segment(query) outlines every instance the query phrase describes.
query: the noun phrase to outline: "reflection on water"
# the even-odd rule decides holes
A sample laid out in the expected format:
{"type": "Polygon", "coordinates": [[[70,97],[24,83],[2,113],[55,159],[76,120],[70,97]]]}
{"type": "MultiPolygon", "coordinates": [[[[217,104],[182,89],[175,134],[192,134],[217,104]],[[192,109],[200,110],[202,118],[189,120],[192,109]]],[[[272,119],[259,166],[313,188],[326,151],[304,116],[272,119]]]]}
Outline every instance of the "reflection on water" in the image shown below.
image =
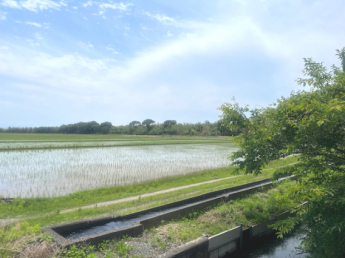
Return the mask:
{"type": "Polygon", "coordinates": [[[266,241],[257,248],[248,253],[242,255],[241,258],[303,258],[310,257],[305,253],[297,247],[301,244],[302,239],[306,234],[306,230],[302,228],[298,228],[292,233],[282,239],[277,239],[275,236],[266,241]]]}

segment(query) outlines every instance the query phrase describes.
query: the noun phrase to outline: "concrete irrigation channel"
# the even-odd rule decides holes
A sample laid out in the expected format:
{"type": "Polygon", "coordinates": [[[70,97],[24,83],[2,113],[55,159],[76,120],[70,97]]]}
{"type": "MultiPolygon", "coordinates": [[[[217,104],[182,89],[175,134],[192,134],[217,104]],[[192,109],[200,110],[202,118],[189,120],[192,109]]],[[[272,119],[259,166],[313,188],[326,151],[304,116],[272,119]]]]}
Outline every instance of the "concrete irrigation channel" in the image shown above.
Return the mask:
{"type": "MultiPolygon", "coordinates": [[[[88,244],[97,244],[105,240],[127,236],[134,237],[141,235],[144,230],[159,225],[163,220],[167,221],[180,218],[187,215],[191,212],[207,208],[221,202],[225,202],[239,197],[243,195],[253,193],[260,189],[267,189],[272,187],[272,181],[268,179],[219,190],[183,200],[141,211],[122,216],[112,216],[78,221],[45,227],[43,231],[50,234],[58,244],[64,247],[68,247],[77,244],[87,243],[88,244]]],[[[287,179],[283,177],[281,180],[287,179]]]]}

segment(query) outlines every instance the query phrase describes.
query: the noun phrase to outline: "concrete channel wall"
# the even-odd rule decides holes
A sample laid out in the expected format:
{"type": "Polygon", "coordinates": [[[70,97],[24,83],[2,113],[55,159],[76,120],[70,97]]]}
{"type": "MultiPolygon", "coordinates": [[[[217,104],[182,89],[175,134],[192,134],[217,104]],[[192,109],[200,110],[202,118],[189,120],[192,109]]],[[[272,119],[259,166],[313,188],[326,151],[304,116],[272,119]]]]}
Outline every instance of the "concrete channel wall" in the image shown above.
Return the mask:
{"type": "Polygon", "coordinates": [[[294,215],[290,210],[279,215],[272,219],[260,224],[244,229],[243,230],[241,225],[211,237],[206,237],[204,236],[183,245],[160,256],[162,258],[208,258],[237,257],[233,254],[237,254],[242,248],[250,245],[257,241],[259,241],[265,236],[274,233],[273,229],[267,227],[277,221],[282,220],[294,215]]]}
{"type": "Polygon", "coordinates": [[[85,243],[90,244],[97,244],[105,240],[129,236],[133,237],[141,235],[145,229],[157,226],[163,221],[167,221],[180,218],[187,215],[191,212],[207,208],[223,201],[227,201],[238,198],[243,195],[256,192],[260,188],[268,188],[272,186],[272,183],[269,179],[259,181],[216,191],[190,198],[180,201],[160,206],[150,209],[133,213],[123,216],[112,216],[87,220],[78,221],[45,227],[42,231],[49,233],[60,246],[67,247],[77,244],[81,244],[85,243]],[[75,239],[67,239],[66,236],[75,231],[97,226],[114,221],[120,221],[133,218],[152,212],[160,211],[171,208],[177,207],[183,205],[189,205],[184,207],[168,212],[146,219],[144,219],[129,227],[120,229],[107,231],[102,233],[75,239]]]}

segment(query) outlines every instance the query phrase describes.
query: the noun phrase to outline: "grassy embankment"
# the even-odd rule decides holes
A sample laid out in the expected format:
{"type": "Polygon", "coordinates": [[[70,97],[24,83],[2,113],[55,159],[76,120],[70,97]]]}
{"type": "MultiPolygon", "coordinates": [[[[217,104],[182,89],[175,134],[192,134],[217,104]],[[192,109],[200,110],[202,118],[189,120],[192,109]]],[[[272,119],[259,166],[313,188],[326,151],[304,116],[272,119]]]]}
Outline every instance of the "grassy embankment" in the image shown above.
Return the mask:
{"type": "Polygon", "coordinates": [[[182,136],[139,136],[117,135],[83,135],[75,134],[77,135],[63,134],[14,134],[2,133],[0,136],[0,151],[15,150],[47,149],[76,148],[104,147],[125,146],[154,145],[181,144],[196,144],[219,143],[231,143],[228,137],[197,137],[188,136],[190,137],[182,136]]]}
{"type": "MultiPolygon", "coordinates": [[[[165,222],[160,226],[145,231],[144,235],[138,238],[112,241],[106,242],[99,246],[81,246],[75,247],[70,250],[62,250],[56,247],[55,252],[61,257],[137,257],[138,252],[126,244],[130,242],[139,242],[147,244],[158,253],[162,253],[172,247],[177,246],[201,236],[203,234],[214,235],[236,226],[237,222],[243,223],[245,227],[262,222],[278,214],[299,204],[302,200],[295,200],[288,198],[283,198],[283,193],[290,190],[294,183],[292,182],[279,183],[277,187],[267,191],[261,191],[227,203],[221,203],[207,209],[194,212],[183,218],[178,220],[165,222]]],[[[22,223],[10,228],[6,234],[0,235],[1,243],[10,250],[5,251],[9,253],[14,243],[19,247],[18,241],[27,243],[38,237],[44,240],[43,243],[37,242],[29,243],[29,247],[42,248],[46,246],[54,247],[49,237],[40,233],[40,227],[38,223],[43,221],[35,219],[22,223]]],[[[134,209],[135,204],[127,204],[134,209]]],[[[52,257],[50,256],[41,256],[44,257],[52,257]]]]}
{"type": "Polygon", "coordinates": [[[213,137],[191,136],[170,136],[164,135],[160,136],[148,135],[127,135],[107,134],[103,135],[97,134],[36,134],[4,133],[0,133],[0,141],[50,141],[48,142],[57,141],[103,141],[110,140],[108,141],[119,140],[141,140],[143,141],[156,139],[156,141],[165,140],[172,140],[177,139],[184,140],[182,139],[191,140],[204,140],[209,139],[213,140],[218,139],[226,139],[230,138],[226,136],[213,137]]]}
{"type": "Polygon", "coordinates": [[[271,176],[275,168],[288,165],[297,162],[297,157],[290,157],[285,159],[272,162],[262,174],[258,177],[241,175],[237,177],[220,181],[210,184],[197,186],[168,193],[153,196],[145,198],[138,197],[136,201],[125,202],[104,207],[97,207],[89,209],[79,209],[75,211],[67,213],[60,213],[60,210],[101,201],[112,200],[159,190],[211,180],[217,178],[223,178],[233,174],[233,167],[228,167],[210,171],[205,171],[184,176],[171,177],[153,181],[132,185],[98,189],[79,192],[62,197],[48,198],[17,199],[11,204],[2,203],[0,206],[0,217],[5,218],[14,217],[20,215],[39,215],[39,217],[25,219],[25,220],[5,227],[0,234],[0,246],[12,250],[3,252],[12,252],[14,242],[19,248],[39,237],[48,238],[41,233],[41,228],[47,225],[112,214],[127,214],[136,211],[141,210],[198,195],[203,193],[267,178],[271,176]],[[51,212],[48,214],[41,214],[45,212],[51,212]]]}

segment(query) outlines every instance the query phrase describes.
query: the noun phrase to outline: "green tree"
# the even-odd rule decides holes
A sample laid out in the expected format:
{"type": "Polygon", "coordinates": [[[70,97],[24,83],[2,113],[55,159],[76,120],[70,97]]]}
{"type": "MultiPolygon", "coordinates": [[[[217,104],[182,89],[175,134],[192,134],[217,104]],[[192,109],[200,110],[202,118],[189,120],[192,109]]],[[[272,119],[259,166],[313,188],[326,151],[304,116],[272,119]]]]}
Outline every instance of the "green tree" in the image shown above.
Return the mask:
{"type": "Polygon", "coordinates": [[[100,133],[104,134],[108,134],[109,133],[112,126],[112,123],[110,122],[104,122],[102,123],[101,123],[99,127],[100,131],[100,133]]]}
{"type": "Polygon", "coordinates": [[[171,125],[176,125],[177,124],[176,120],[166,120],[166,122],[165,120],[163,124],[164,128],[165,128],[171,125]]]}
{"type": "Polygon", "coordinates": [[[143,125],[144,125],[148,128],[150,128],[153,123],[154,125],[155,121],[151,119],[147,119],[143,121],[142,124],[143,125]]]}
{"type": "Polygon", "coordinates": [[[292,92],[289,97],[280,99],[270,107],[251,110],[247,107],[241,107],[236,103],[232,104],[226,103],[219,108],[223,111],[222,119],[228,122],[228,127],[232,130],[241,130],[242,134],[237,139],[240,148],[231,157],[238,170],[242,170],[247,174],[259,174],[268,162],[293,154],[299,154],[299,163],[289,167],[278,169],[274,175],[275,178],[293,174],[298,176],[296,187],[290,194],[302,201],[307,201],[306,204],[295,209],[297,217],[274,224],[280,236],[291,230],[295,224],[300,222],[308,226],[309,232],[303,242],[305,249],[309,251],[316,257],[342,257],[345,253],[345,105],[345,48],[336,52],[342,63],[342,69],[332,65],[331,71],[326,70],[322,63],[318,63],[309,58],[304,59],[305,63],[304,78],[297,79],[297,83],[304,86],[309,86],[311,90],[301,90],[297,92],[292,92]]]}
{"type": "Polygon", "coordinates": [[[129,126],[136,127],[136,126],[140,126],[142,124],[138,121],[133,121],[129,123],[129,126]]]}

